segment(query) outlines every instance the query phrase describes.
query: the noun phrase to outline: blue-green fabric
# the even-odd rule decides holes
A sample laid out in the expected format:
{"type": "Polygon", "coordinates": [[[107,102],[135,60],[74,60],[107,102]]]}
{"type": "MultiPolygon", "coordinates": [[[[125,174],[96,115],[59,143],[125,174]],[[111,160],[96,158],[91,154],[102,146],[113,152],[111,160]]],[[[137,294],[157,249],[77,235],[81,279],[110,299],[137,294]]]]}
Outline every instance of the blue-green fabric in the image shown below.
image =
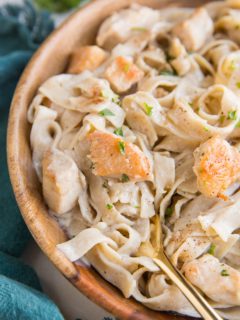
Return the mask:
{"type": "Polygon", "coordinates": [[[0,8],[0,100],[0,165],[1,189],[0,196],[0,251],[16,256],[20,255],[30,237],[19,213],[14,197],[9,180],[6,158],[6,133],[8,114],[11,99],[17,82],[26,64],[39,45],[53,28],[53,23],[46,12],[40,13],[36,12],[30,3],[26,2],[25,7],[13,6],[8,5],[0,8]]]}
{"type": "Polygon", "coordinates": [[[14,280],[8,278],[2,275],[0,275],[0,320],[38,320],[62,320],[63,318],[60,314],[58,309],[43,293],[18,282],[14,280]]]}
{"type": "Polygon", "coordinates": [[[0,183],[0,295],[0,320],[51,320],[62,320],[63,318],[60,312],[53,302],[40,292],[41,288],[38,278],[34,270],[28,266],[24,264],[18,259],[30,238],[30,235],[22,219],[13,194],[8,173],[6,157],[6,137],[7,123],[10,104],[15,87],[20,76],[25,66],[36,49],[53,28],[53,23],[49,16],[46,12],[37,12],[29,2],[25,2],[24,6],[9,6],[0,7],[0,183]]]}
{"type": "MultiPolygon", "coordinates": [[[[29,286],[33,287],[37,290],[41,290],[41,286],[38,278],[36,274],[31,267],[20,261],[19,259],[0,252],[0,274],[29,286]]],[[[0,303],[1,305],[1,300],[0,303]]],[[[1,311],[1,306],[0,309],[1,311]]]]}

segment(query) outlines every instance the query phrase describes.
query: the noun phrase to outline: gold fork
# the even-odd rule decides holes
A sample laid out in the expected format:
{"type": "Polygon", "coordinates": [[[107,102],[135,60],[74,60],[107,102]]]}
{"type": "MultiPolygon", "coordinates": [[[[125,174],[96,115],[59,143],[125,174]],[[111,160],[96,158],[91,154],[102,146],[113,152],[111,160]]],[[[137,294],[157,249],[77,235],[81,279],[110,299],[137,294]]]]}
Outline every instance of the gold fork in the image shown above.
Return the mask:
{"type": "MultiPolygon", "coordinates": [[[[193,287],[190,283],[172,264],[167,256],[164,251],[162,239],[161,224],[160,229],[156,241],[157,239],[158,254],[158,258],[152,258],[155,262],[161,269],[170,279],[181,291],[189,301],[202,317],[206,320],[224,320],[219,315],[199,292],[196,288],[193,287]]],[[[160,219],[156,219],[156,223],[157,221],[160,225],[160,219]]]]}

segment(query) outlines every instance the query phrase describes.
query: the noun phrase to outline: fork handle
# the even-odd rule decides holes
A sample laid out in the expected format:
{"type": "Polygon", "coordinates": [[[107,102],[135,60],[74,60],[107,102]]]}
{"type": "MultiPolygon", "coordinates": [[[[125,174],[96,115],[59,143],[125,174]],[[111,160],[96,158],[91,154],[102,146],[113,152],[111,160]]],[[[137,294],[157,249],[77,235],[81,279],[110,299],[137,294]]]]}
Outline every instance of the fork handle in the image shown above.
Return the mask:
{"type": "Polygon", "coordinates": [[[204,298],[187,280],[179,271],[175,269],[164,254],[164,256],[161,256],[161,260],[156,258],[153,259],[154,261],[162,270],[177,286],[189,301],[202,317],[206,320],[224,320],[220,316],[210,305],[204,298]]]}

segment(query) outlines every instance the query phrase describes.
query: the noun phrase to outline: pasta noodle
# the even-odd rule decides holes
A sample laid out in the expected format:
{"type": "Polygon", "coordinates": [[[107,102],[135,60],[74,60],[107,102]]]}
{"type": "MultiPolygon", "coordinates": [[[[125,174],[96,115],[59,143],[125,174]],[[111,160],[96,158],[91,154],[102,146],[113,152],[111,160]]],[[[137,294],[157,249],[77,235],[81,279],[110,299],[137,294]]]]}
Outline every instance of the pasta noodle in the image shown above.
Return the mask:
{"type": "Polygon", "coordinates": [[[133,297],[141,303],[154,310],[172,311],[195,317],[199,316],[179,290],[152,260],[158,256],[161,234],[165,251],[175,266],[204,294],[223,317],[233,320],[239,320],[240,314],[240,142],[240,39],[239,35],[240,19],[240,1],[213,2],[199,9],[170,7],[159,11],[136,5],[120,11],[105,20],[99,29],[96,39],[96,45],[80,47],[75,53],[65,74],[53,76],[41,85],[28,110],[28,120],[32,125],[30,137],[33,164],[43,187],[43,194],[51,215],[55,217],[68,234],[69,240],[56,246],[72,261],[83,259],[90,264],[108,281],[120,289],[126,298],[133,297]]]}

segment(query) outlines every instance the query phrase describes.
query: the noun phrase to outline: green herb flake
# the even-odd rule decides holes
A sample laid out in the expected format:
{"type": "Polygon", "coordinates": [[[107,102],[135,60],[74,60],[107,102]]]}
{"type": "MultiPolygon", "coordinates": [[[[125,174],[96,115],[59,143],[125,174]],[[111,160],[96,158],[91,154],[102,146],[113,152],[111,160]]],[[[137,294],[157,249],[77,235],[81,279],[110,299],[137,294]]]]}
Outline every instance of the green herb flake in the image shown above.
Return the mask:
{"type": "Polygon", "coordinates": [[[166,210],[165,214],[165,218],[168,219],[172,216],[173,212],[173,208],[172,207],[168,207],[166,210]]]}
{"type": "Polygon", "coordinates": [[[119,104],[120,100],[119,96],[117,95],[116,95],[112,98],[112,102],[117,103],[115,104],[119,104]]]}
{"type": "Polygon", "coordinates": [[[203,127],[203,128],[207,133],[209,130],[209,128],[207,127],[203,127]]]}
{"type": "Polygon", "coordinates": [[[130,180],[128,174],[127,176],[124,172],[124,174],[122,174],[121,178],[121,182],[123,182],[124,183],[129,181],[130,180]]]}
{"type": "Polygon", "coordinates": [[[210,246],[209,250],[208,251],[209,254],[214,255],[216,247],[216,245],[212,243],[210,246]]]}
{"type": "Polygon", "coordinates": [[[107,92],[105,91],[107,90],[102,89],[100,93],[101,97],[102,97],[107,99],[109,96],[107,92]]]}
{"type": "Polygon", "coordinates": [[[143,103],[145,111],[148,116],[151,116],[152,115],[152,111],[153,107],[149,105],[145,102],[143,103]]]}
{"type": "Polygon", "coordinates": [[[102,185],[103,188],[108,188],[108,183],[109,182],[105,181],[104,182],[102,185]]]}
{"type": "Polygon", "coordinates": [[[240,128],[240,121],[236,124],[235,128],[240,128]]]}
{"type": "Polygon", "coordinates": [[[134,31],[145,32],[149,29],[147,29],[143,27],[139,27],[135,26],[137,27],[132,27],[131,30],[134,31]]]}
{"type": "Polygon", "coordinates": [[[230,120],[236,120],[237,118],[237,111],[235,110],[231,111],[229,111],[228,114],[227,119],[230,120]]]}
{"type": "Polygon", "coordinates": [[[139,209],[141,207],[139,205],[135,205],[134,208],[139,209]]]}
{"type": "Polygon", "coordinates": [[[232,72],[233,71],[236,69],[236,62],[233,60],[232,60],[229,66],[229,68],[232,72]]]}
{"type": "Polygon", "coordinates": [[[160,73],[160,75],[166,75],[173,76],[177,74],[173,71],[169,70],[162,70],[160,73]]]}
{"type": "Polygon", "coordinates": [[[113,205],[111,204],[107,204],[106,207],[109,211],[110,210],[113,208],[113,205]]]}
{"type": "Polygon", "coordinates": [[[191,108],[193,108],[194,107],[192,102],[190,102],[188,103],[191,108]]]}
{"type": "Polygon", "coordinates": [[[106,108],[102,110],[99,112],[100,117],[101,116],[114,116],[115,114],[110,110],[106,108]]]}
{"type": "Polygon", "coordinates": [[[130,68],[130,64],[128,63],[126,63],[123,67],[123,71],[126,73],[128,73],[130,68]]]}
{"type": "Polygon", "coordinates": [[[125,155],[125,145],[124,141],[119,141],[118,144],[120,152],[122,155],[125,155]]]}
{"type": "Polygon", "coordinates": [[[240,89],[240,82],[237,82],[236,85],[237,88],[240,89]]]}
{"type": "Polygon", "coordinates": [[[219,119],[220,123],[223,124],[225,120],[226,116],[225,118],[225,115],[221,115],[219,119]]]}
{"type": "Polygon", "coordinates": [[[121,127],[119,128],[118,128],[114,130],[114,134],[119,135],[117,136],[122,136],[123,138],[123,131],[121,127]]]}
{"type": "Polygon", "coordinates": [[[227,270],[225,269],[224,268],[221,272],[221,276],[229,276],[229,274],[227,270]]]}
{"type": "Polygon", "coordinates": [[[91,122],[90,124],[90,130],[91,132],[95,131],[95,127],[91,122]]]}

